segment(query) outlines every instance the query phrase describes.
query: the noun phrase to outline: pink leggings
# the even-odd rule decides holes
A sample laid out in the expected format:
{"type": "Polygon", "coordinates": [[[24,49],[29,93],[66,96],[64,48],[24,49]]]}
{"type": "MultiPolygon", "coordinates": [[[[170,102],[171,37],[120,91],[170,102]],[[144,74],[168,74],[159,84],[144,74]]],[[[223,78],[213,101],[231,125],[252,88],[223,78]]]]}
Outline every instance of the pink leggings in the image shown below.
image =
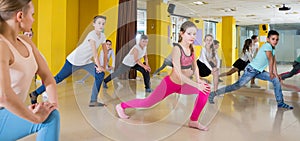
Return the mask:
{"type": "Polygon", "coordinates": [[[173,93],[186,94],[184,95],[198,94],[197,98],[195,102],[194,109],[190,118],[190,120],[195,121],[197,121],[201,112],[205,105],[207,101],[209,93],[204,93],[199,90],[196,88],[187,84],[180,85],[175,83],[171,81],[170,76],[166,76],[151,94],[147,98],[143,99],[135,99],[125,102],[121,102],[121,106],[123,109],[130,108],[148,108],[161,101],[166,97],[173,93]]]}

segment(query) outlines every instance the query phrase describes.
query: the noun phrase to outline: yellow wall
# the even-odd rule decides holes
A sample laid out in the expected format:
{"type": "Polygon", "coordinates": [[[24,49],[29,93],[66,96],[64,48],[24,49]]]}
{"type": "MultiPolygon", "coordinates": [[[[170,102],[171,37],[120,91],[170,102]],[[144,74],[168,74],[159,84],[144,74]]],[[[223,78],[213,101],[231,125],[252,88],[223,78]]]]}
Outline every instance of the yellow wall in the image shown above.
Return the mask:
{"type": "Polygon", "coordinates": [[[32,39],[35,44],[37,43],[37,38],[38,36],[37,31],[38,23],[37,25],[38,21],[38,11],[37,13],[38,7],[38,0],[32,0],[32,1],[34,5],[35,12],[33,17],[34,17],[35,20],[32,26],[33,34],[33,35],[32,39]]]}
{"type": "Polygon", "coordinates": [[[226,17],[222,17],[222,50],[224,55],[224,59],[222,61],[223,64],[228,67],[232,66],[233,63],[236,59],[236,54],[237,50],[236,45],[236,36],[235,19],[231,16],[224,16],[226,17]]]}
{"type": "Polygon", "coordinates": [[[222,60],[221,65],[224,66],[225,66],[224,63],[224,59],[223,61],[224,57],[224,56],[222,48],[223,45],[222,40],[222,22],[220,22],[216,24],[216,40],[217,40],[221,43],[219,44],[220,46],[218,50],[218,54],[220,59],[222,60]]]}
{"type": "MultiPolygon", "coordinates": [[[[88,0],[88,2],[85,0],[79,0],[79,37],[80,37],[92,22],[93,17],[97,15],[98,13],[98,0],[88,0]]],[[[87,30],[91,30],[93,29],[92,26],[87,30]]]]}
{"type": "Polygon", "coordinates": [[[160,66],[162,62],[167,56],[171,51],[171,48],[168,42],[168,29],[171,24],[169,15],[167,12],[168,5],[160,0],[153,0],[151,1],[147,1],[147,33],[149,38],[148,49],[148,53],[149,61],[150,59],[149,64],[152,70],[156,70],[160,66]]]}
{"type": "Polygon", "coordinates": [[[116,47],[116,41],[118,25],[118,10],[119,0],[98,0],[98,13],[99,15],[103,15],[107,17],[106,23],[105,27],[104,32],[106,36],[106,38],[112,41],[112,47],[115,51],[116,47]]]}
{"type": "Polygon", "coordinates": [[[46,59],[49,67],[53,74],[56,74],[61,68],[65,62],[66,57],[76,46],[78,38],[78,1],[70,0],[53,0],[51,1],[33,1],[36,6],[35,7],[36,15],[35,19],[35,24],[33,25],[33,29],[35,33],[34,36],[34,41],[36,42],[39,49],[46,59]]]}
{"type": "Polygon", "coordinates": [[[259,47],[263,45],[265,42],[260,42],[261,40],[261,38],[266,38],[269,30],[269,25],[267,24],[260,24],[259,27],[259,36],[258,34],[259,39],[258,37],[259,41],[258,40],[259,44],[259,47]],[[265,25],[266,29],[264,31],[263,29],[263,25],[265,25]]]}
{"type": "Polygon", "coordinates": [[[52,46],[52,35],[51,37],[52,29],[52,6],[52,1],[39,1],[38,4],[38,9],[35,9],[36,12],[34,13],[39,13],[37,16],[37,31],[35,36],[37,37],[37,44],[38,48],[42,54],[43,54],[47,61],[50,68],[51,70],[52,58],[51,54],[52,52],[51,48],[52,46]]]}
{"type": "Polygon", "coordinates": [[[66,56],[72,52],[77,46],[78,41],[79,37],[79,23],[81,20],[80,21],[78,16],[79,10],[79,0],[68,0],[67,3],[66,21],[66,56]]]}
{"type": "Polygon", "coordinates": [[[67,18],[66,16],[66,12],[67,0],[52,0],[52,7],[53,5],[52,11],[52,15],[53,15],[51,20],[52,28],[50,33],[51,33],[52,44],[51,49],[51,68],[55,75],[58,72],[64,64],[66,62],[64,61],[66,58],[66,27],[67,29],[66,22],[67,18]]]}

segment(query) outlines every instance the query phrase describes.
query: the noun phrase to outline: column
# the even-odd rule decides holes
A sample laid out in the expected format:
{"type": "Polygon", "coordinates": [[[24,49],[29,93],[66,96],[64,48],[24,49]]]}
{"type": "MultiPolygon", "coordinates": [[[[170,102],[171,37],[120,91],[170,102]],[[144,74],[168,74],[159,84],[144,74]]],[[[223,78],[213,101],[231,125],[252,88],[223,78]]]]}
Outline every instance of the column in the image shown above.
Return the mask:
{"type": "Polygon", "coordinates": [[[153,71],[160,67],[160,66],[162,62],[167,56],[170,52],[170,46],[168,38],[168,33],[170,30],[170,19],[169,14],[167,11],[168,5],[161,0],[150,0],[152,1],[147,1],[147,33],[149,38],[148,49],[148,54],[149,62],[150,66],[153,71]]]}
{"type": "Polygon", "coordinates": [[[236,54],[237,50],[236,45],[236,22],[234,18],[235,17],[229,16],[224,16],[226,17],[222,17],[222,45],[221,45],[224,56],[223,62],[222,62],[226,67],[230,67],[237,58],[236,54]]]}

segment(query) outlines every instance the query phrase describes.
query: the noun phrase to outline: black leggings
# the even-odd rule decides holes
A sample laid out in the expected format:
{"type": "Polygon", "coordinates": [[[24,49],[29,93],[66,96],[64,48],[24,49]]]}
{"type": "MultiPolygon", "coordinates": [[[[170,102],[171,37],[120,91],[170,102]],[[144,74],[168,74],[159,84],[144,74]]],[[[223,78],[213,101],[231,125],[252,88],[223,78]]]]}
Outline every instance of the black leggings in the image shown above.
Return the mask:
{"type": "Polygon", "coordinates": [[[144,68],[137,64],[136,65],[132,67],[126,65],[122,63],[117,69],[117,70],[108,76],[104,79],[104,82],[107,83],[116,77],[120,76],[122,74],[129,71],[130,69],[131,68],[135,69],[136,70],[137,70],[142,73],[144,80],[145,87],[146,89],[150,88],[150,76],[149,72],[144,69],[144,68]]]}

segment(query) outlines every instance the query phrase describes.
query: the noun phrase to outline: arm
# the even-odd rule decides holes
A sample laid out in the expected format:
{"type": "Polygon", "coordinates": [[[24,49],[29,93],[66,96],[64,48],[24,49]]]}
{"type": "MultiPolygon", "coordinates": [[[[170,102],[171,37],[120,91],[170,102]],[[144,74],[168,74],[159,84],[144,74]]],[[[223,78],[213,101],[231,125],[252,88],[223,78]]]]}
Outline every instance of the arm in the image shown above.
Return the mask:
{"type": "MultiPolygon", "coordinates": [[[[94,61],[96,65],[96,71],[99,73],[105,71],[105,70],[100,64],[100,62],[98,58],[98,52],[96,46],[96,44],[94,40],[91,39],[87,42],[89,42],[91,49],[92,47],[94,61]]],[[[105,59],[103,60],[105,61],[105,59]]],[[[103,63],[105,64],[105,62],[103,63]]],[[[104,54],[105,56],[105,53],[104,54]]]]}
{"type": "MultiPolygon", "coordinates": [[[[151,70],[149,66],[143,64],[138,57],[138,51],[135,47],[132,51],[133,57],[134,55],[134,60],[135,62],[146,70],[150,72],[151,70]]],[[[148,63],[148,59],[147,62],[145,63],[148,63]]],[[[145,56],[147,56],[146,54],[145,56]]]]}
{"type": "Polygon", "coordinates": [[[273,79],[275,77],[274,72],[273,68],[274,70],[274,58],[271,51],[266,51],[266,55],[268,59],[269,63],[269,68],[270,78],[273,79]]]}
{"type": "Polygon", "coordinates": [[[273,72],[277,78],[278,77],[280,79],[281,79],[278,74],[277,70],[276,57],[274,55],[273,60],[274,60],[273,63],[274,61],[273,66],[273,72]]]}
{"type": "Polygon", "coordinates": [[[173,71],[178,78],[180,78],[183,83],[185,83],[199,89],[199,90],[207,92],[209,87],[203,87],[203,86],[208,84],[201,82],[203,81],[199,81],[199,71],[197,65],[196,60],[194,60],[193,65],[193,69],[195,70],[194,75],[195,73],[196,78],[199,83],[197,83],[193,81],[182,73],[181,69],[180,60],[180,55],[178,54],[181,54],[179,47],[175,46],[174,47],[172,51],[172,55],[173,71]]]}
{"type": "Polygon", "coordinates": [[[219,65],[221,65],[220,63],[220,59],[218,55],[218,52],[216,52],[216,56],[214,57],[216,57],[216,61],[217,61],[216,67],[218,68],[222,67],[219,65]]]}
{"type": "Polygon", "coordinates": [[[101,49],[99,59],[101,67],[102,65],[103,67],[104,61],[103,63],[104,57],[103,49],[102,51],[101,49]]]}
{"type": "Polygon", "coordinates": [[[102,43],[102,48],[104,56],[103,60],[104,58],[103,62],[104,62],[102,67],[103,67],[104,70],[102,71],[105,71],[107,64],[108,60],[108,56],[107,53],[108,55],[108,50],[106,46],[106,43],[102,43]]]}
{"type": "Polygon", "coordinates": [[[115,68],[115,55],[113,49],[111,54],[112,62],[112,67],[115,68]]]}
{"type": "Polygon", "coordinates": [[[249,60],[251,62],[253,58],[252,59],[252,55],[251,52],[247,51],[245,53],[249,60]]]}
{"type": "Polygon", "coordinates": [[[203,62],[201,63],[204,63],[211,71],[212,69],[212,68],[209,63],[207,58],[206,53],[207,52],[205,47],[203,47],[201,51],[201,54],[199,59],[201,59],[199,60],[203,62]]]}
{"type": "Polygon", "coordinates": [[[13,56],[6,44],[4,43],[0,43],[0,95],[0,106],[5,107],[7,110],[24,119],[34,123],[38,123],[42,122],[47,118],[50,113],[50,112],[54,110],[54,106],[52,104],[48,103],[47,103],[49,107],[45,107],[44,103],[35,105],[30,109],[28,109],[15,93],[11,87],[11,81],[9,71],[9,66],[13,60],[13,56]]]}
{"type": "Polygon", "coordinates": [[[57,92],[56,83],[50,70],[45,59],[44,58],[40,53],[39,51],[33,42],[28,38],[24,38],[24,36],[21,36],[22,40],[23,39],[32,46],[33,53],[37,63],[38,67],[37,74],[40,76],[44,83],[45,88],[49,98],[48,98],[50,103],[54,104],[54,105],[58,106],[58,99],[57,92]]]}

